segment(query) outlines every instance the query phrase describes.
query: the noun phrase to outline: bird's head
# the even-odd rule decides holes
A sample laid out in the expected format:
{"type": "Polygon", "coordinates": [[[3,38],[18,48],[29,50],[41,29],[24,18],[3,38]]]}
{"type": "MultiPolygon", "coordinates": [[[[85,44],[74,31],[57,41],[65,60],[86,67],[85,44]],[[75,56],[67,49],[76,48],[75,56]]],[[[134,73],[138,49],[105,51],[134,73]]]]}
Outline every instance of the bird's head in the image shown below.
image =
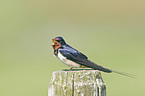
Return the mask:
{"type": "Polygon", "coordinates": [[[66,43],[62,37],[54,37],[56,38],[52,39],[53,43],[52,46],[54,50],[56,50],[61,47],[63,47],[61,46],[66,44],[66,43]]]}

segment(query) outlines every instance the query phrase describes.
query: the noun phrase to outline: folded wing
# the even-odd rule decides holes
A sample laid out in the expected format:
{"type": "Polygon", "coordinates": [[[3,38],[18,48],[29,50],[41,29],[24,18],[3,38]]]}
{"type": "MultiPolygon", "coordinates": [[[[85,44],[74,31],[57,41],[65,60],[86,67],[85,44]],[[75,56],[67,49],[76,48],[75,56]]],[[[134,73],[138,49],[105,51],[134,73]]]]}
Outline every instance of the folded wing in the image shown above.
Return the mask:
{"type": "Polygon", "coordinates": [[[61,54],[66,57],[67,57],[67,59],[71,60],[79,64],[93,69],[98,70],[109,73],[113,72],[111,70],[103,67],[99,65],[98,65],[91,61],[86,58],[81,58],[84,57],[85,57],[85,55],[81,53],[72,53],[71,51],[67,50],[63,50],[65,49],[61,50],[60,49],[61,54]]]}

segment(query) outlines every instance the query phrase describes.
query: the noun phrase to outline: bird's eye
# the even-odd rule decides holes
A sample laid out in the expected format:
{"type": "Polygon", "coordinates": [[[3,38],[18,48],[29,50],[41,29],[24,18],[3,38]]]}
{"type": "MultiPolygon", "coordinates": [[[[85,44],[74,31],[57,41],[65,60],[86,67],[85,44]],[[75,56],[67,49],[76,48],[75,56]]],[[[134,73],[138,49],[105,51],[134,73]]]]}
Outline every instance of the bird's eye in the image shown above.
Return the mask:
{"type": "Polygon", "coordinates": [[[61,41],[59,40],[55,40],[59,43],[61,41]]]}

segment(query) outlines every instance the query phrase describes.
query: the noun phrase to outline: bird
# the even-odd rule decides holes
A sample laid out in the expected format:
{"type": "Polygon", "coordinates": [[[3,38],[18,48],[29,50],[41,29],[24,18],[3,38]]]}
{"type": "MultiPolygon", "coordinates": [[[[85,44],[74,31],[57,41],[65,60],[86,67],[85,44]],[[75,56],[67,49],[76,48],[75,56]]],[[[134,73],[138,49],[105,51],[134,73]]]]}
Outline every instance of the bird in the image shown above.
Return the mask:
{"type": "Polygon", "coordinates": [[[134,77],[132,76],[134,75],[123,72],[120,72],[110,69],[104,67],[95,63],[88,59],[88,57],[84,54],[76,49],[72,47],[68,44],[67,44],[63,38],[64,37],[59,36],[57,37],[56,37],[53,39],[52,40],[53,42],[52,47],[54,51],[54,56],[58,58],[61,62],[70,67],[71,67],[70,70],[70,71],[74,68],[86,68],[84,67],[90,68],[94,70],[98,70],[103,72],[110,73],[114,72],[116,73],[130,77],[134,77]]]}

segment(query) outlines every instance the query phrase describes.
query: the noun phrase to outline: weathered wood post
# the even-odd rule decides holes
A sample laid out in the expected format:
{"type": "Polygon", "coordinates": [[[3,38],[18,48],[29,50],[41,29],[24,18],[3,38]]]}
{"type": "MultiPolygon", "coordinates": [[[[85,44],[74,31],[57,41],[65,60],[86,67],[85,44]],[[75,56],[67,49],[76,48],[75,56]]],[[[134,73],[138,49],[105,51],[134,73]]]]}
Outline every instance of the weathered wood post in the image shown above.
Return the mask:
{"type": "Polygon", "coordinates": [[[101,73],[100,75],[99,71],[95,70],[81,70],[77,71],[59,71],[53,72],[52,77],[50,83],[48,87],[48,96],[106,96],[106,86],[101,77],[101,73]]]}

